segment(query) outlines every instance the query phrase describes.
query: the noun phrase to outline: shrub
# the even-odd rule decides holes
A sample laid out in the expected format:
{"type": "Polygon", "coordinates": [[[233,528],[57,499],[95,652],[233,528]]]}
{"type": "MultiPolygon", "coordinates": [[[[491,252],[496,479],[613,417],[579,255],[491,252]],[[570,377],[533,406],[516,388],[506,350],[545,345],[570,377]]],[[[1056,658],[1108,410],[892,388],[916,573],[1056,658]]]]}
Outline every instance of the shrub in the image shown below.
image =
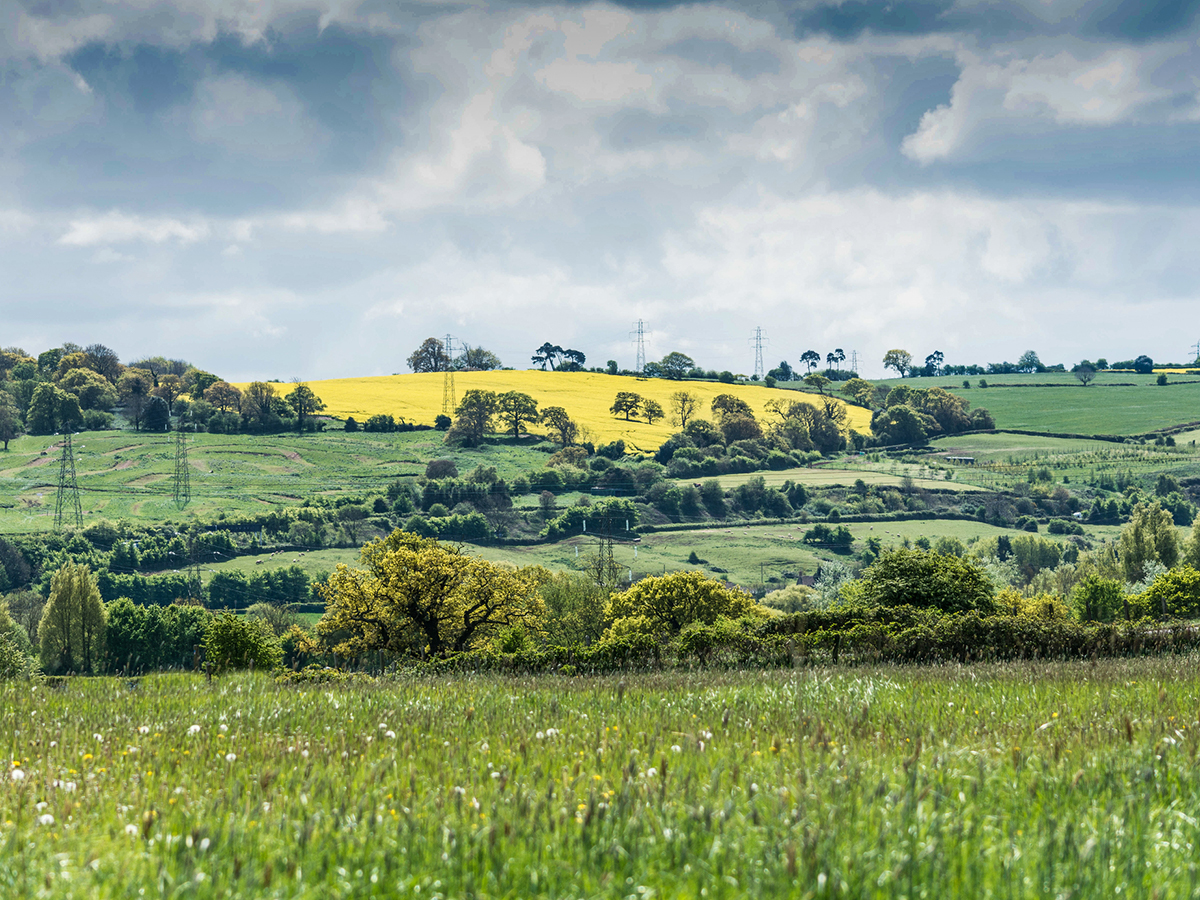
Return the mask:
{"type": "Polygon", "coordinates": [[[282,660],[283,652],[279,640],[262,620],[245,618],[226,612],[213,617],[206,629],[202,645],[206,661],[216,672],[238,669],[253,668],[270,671],[278,668],[282,660]]]}
{"type": "Polygon", "coordinates": [[[445,459],[438,459],[429,461],[426,467],[425,476],[431,480],[437,480],[447,478],[457,478],[459,473],[456,465],[453,460],[445,459]]]}
{"type": "Polygon", "coordinates": [[[863,574],[862,587],[864,599],[883,607],[910,606],[919,608],[930,607],[947,612],[990,611],[992,604],[992,585],[984,571],[973,563],[955,556],[948,556],[925,550],[896,549],[885,553],[863,574]]]}
{"type": "Polygon", "coordinates": [[[1086,622],[1092,621],[1109,622],[1113,620],[1123,605],[1124,599],[1123,585],[1119,580],[1104,578],[1092,572],[1076,584],[1070,595],[1070,603],[1080,620],[1086,622]]]}
{"type": "Polygon", "coordinates": [[[622,631],[628,623],[618,626],[624,620],[643,620],[656,629],[677,633],[685,626],[696,621],[712,624],[718,617],[738,618],[758,613],[758,607],[749,595],[739,590],[727,588],[723,582],[708,578],[699,572],[687,571],[645,578],[627,590],[613,596],[606,611],[613,624],[614,633],[622,631]]]}

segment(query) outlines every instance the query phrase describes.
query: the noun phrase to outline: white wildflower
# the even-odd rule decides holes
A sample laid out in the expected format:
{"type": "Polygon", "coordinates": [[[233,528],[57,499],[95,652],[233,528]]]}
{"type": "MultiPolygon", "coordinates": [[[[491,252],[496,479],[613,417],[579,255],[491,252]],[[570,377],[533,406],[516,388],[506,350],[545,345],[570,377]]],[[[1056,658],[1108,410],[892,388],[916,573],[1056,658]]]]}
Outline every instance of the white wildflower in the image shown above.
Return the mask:
{"type": "Polygon", "coordinates": [[[229,763],[235,762],[237,757],[235,753],[230,752],[225,755],[225,760],[229,763]]]}
{"type": "Polygon", "coordinates": [[[25,773],[22,769],[18,768],[14,768],[10,774],[11,779],[14,781],[21,781],[25,779],[25,773]]]}
{"type": "Polygon", "coordinates": [[[133,837],[137,836],[139,832],[138,827],[134,824],[130,823],[130,824],[125,825],[124,829],[127,834],[133,837]]]}
{"type": "Polygon", "coordinates": [[[671,746],[671,752],[678,753],[682,752],[682,747],[677,744],[671,746]]]}
{"type": "Polygon", "coordinates": [[[40,816],[37,821],[41,826],[49,826],[54,824],[55,820],[53,815],[47,813],[40,816]]]}
{"type": "Polygon", "coordinates": [[[143,725],[138,728],[139,733],[144,735],[150,733],[150,727],[143,725]]]}
{"type": "Polygon", "coordinates": [[[394,731],[389,730],[385,732],[385,737],[388,739],[395,739],[396,735],[394,731]]]}
{"type": "Polygon", "coordinates": [[[197,724],[192,724],[188,729],[188,735],[194,735],[200,732],[201,726],[197,724]]]}

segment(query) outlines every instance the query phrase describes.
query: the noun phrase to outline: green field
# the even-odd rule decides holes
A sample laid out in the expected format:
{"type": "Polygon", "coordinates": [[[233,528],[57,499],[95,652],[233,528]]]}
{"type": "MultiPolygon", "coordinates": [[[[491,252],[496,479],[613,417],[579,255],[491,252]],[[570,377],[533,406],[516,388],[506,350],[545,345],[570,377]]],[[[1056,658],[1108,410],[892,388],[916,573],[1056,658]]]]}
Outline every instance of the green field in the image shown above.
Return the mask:
{"type": "Polygon", "coordinates": [[[357,687],[280,688],[263,675],[220,677],[210,685],[196,675],[74,679],[57,688],[5,683],[0,723],[9,755],[0,795],[0,892],[11,897],[75,898],[586,897],[1193,897],[1200,886],[1195,848],[1200,841],[1200,721],[1195,656],[1091,663],[679,673],[591,677],[404,679],[357,687]]]}
{"type": "MultiPolygon", "coordinates": [[[[158,522],[214,519],[219,513],[258,512],[280,505],[297,505],[306,497],[380,493],[393,479],[423,475],[428,459],[452,458],[465,474],[479,464],[496,467],[500,477],[507,478],[544,466],[548,455],[528,449],[528,444],[490,443],[474,449],[448,448],[442,442],[442,433],[432,431],[395,434],[347,434],[343,432],[298,435],[230,436],[203,433],[187,435],[192,500],[181,512],[174,503],[175,435],[115,432],[86,432],[72,438],[84,520],[90,517],[158,522]]],[[[60,437],[29,437],[12,442],[9,452],[0,457],[0,532],[48,531],[52,526],[60,456],[60,437]]]]}
{"type": "MultiPolygon", "coordinates": [[[[777,488],[789,480],[811,487],[851,486],[860,479],[869,486],[902,487],[906,476],[912,479],[914,486],[934,490],[976,491],[982,489],[972,484],[962,484],[942,478],[928,477],[928,467],[919,465],[907,465],[890,461],[881,467],[888,471],[880,471],[864,458],[850,457],[836,460],[827,465],[772,471],[719,475],[715,479],[727,490],[761,476],[768,486],[777,488]]],[[[679,479],[678,484],[694,484],[698,479],[679,479]]]]}
{"type": "Polygon", "coordinates": [[[1104,373],[1085,389],[1070,373],[1045,373],[1041,374],[982,376],[990,384],[985,390],[978,387],[981,376],[892,379],[880,382],[892,386],[903,383],[914,388],[943,387],[967,399],[973,408],[983,407],[989,410],[998,427],[1058,433],[1135,435],[1200,421],[1200,377],[1172,374],[1168,386],[1157,386],[1156,376],[1127,373],[1104,373]],[[971,389],[962,389],[963,380],[971,381],[971,389]],[[1041,384],[1061,385],[1056,387],[1037,388],[1041,384]]]}

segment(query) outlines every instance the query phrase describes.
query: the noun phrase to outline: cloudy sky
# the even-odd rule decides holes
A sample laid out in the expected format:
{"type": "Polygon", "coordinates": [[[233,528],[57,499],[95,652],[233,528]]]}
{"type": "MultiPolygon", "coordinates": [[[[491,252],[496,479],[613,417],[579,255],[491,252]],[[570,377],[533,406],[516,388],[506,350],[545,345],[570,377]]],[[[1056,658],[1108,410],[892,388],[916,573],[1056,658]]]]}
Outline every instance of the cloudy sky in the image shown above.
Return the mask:
{"type": "Polygon", "coordinates": [[[404,358],[429,334],[486,347],[517,368],[546,340],[632,367],[634,323],[645,321],[650,359],[680,349],[707,367],[751,373],[755,327],[763,328],[768,367],[808,350],[857,352],[863,374],[878,375],[887,348],[944,352],[947,362],[998,362],[1034,348],[1047,363],[1140,355],[1183,361],[1200,335],[1192,310],[1200,290],[1200,1],[901,0],[573,3],[359,0],[0,0],[0,343],[37,351],[64,341],[108,343],[127,360],[150,353],[187,358],[230,379],[350,376],[405,371],[404,358]]]}

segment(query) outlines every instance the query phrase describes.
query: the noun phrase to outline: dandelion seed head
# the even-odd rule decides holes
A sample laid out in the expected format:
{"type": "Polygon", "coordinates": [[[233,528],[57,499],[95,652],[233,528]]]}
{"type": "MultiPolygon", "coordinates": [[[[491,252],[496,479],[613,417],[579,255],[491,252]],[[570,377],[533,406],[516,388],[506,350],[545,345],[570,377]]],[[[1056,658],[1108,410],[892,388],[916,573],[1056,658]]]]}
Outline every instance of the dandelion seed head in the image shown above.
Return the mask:
{"type": "Polygon", "coordinates": [[[225,755],[225,760],[230,763],[236,762],[236,754],[230,752],[225,755]]]}
{"type": "Polygon", "coordinates": [[[125,825],[124,829],[125,833],[133,837],[137,836],[139,831],[137,826],[131,823],[125,825]]]}
{"type": "Polygon", "coordinates": [[[397,736],[394,731],[390,730],[386,731],[384,736],[389,739],[393,739],[397,736]]]}
{"type": "Polygon", "coordinates": [[[37,818],[38,823],[43,826],[49,826],[54,824],[55,820],[54,816],[48,813],[46,813],[37,818]]]}
{"type": "Polygon", "coordinates": [[[11,771],[10,776],[13,781],[21,781],[25,779],[25,772],[19,768],[15,768],[11,771]]]}
{"type": "Polygon", "coordinates": [[[200,725],[196,724],[192,724],[188,729],[188,734],[193,735],[197,734],[201,729],[200,725]]]}
{"type": "Polygon", "coordinates": [[[150,728],[144,725],[139,727],[138,732],[144,735],[150,733],[150,728]]]}

